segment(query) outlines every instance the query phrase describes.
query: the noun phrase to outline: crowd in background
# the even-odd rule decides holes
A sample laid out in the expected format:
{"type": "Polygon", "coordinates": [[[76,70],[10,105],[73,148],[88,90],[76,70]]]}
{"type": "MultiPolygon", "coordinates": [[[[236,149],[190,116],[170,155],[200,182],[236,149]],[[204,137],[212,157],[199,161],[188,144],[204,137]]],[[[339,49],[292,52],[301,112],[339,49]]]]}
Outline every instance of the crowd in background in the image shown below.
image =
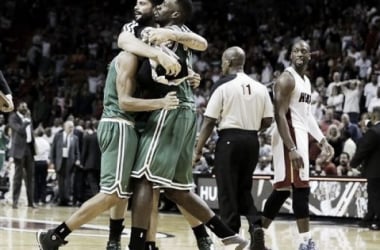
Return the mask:
{"type": "MultiPolygon", "coordinates": [[[[199,127],[202,122],[203,112],[206,106],[211,87],[221,77],[220,58],[223,50],[232,45],[241,46],[247,53],[246,71],[250,76],[271,88],[275,79],[283,69],[289,66],[288,53],[293,42],[302,38],[310,43],[313,54],[309,69],[309,75],[313,86],[312,101],[312,112],[317,119],[330,144],[334,146],[335,154],[332,159],[326,159],[320,152],[316,142],[310,144],[312,175],[360,176],[360,170],[350,168],[349,162],[356,148],[356,144],[366,130],[370,113],[373,107],[380,105],[380,7],[377,1],[354,1],[348,0],[321,1],[315,0],[279,1],[219,0],[215,1],[194,1],[194,17],[188,26],[208,40],[209,46],[205,52],[194,54],[193,67],[202,77],[200,88],[195,90],[199,127]]],[[[31,109],[31,117],[35,128],[42,129],[50,141],[57,130],[62,128],[62,121],[73,118],[77,127],[86,131],[86,121],[98,120],[101,116],[104,81],[108,63],[118,53],[117,38],[123,24],[132,20],[134,1],[122,0],[88,1],[6,0],[0,2],[0,66],[13,92],[15,103],[25,100],[31,109]]],[[[260,159],[255,174],[272,174],[271,164],[270,129],[260,136],[260,159]]],[[[210,172],[213,166],[213,152],[217,135],[214,134],[204,149],[204,157],[196,167],[196,171],[210,172]]]]}

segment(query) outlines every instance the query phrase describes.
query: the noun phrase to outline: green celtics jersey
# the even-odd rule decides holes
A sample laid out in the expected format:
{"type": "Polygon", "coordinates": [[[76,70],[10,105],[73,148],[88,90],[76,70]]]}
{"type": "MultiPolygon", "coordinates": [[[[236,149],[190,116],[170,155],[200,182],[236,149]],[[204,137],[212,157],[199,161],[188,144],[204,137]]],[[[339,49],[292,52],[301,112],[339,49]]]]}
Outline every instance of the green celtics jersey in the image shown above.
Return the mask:
{"type": "Polygon", "coordinates": [[[116,56],[112,61],[109,66],[108,72],[104,89],[103,107],[103,111],[102,118],[122,118],[134,122],[134,117],[133,112],[127,112],[120,109],[116,84],[117,72],[117,67],[116,63],[118,56],[116,56]]]}
{"type": "MultiPolygon", "coordinates": [[[[195,108],[195,104],[193,92],[192,88],[187,80],[185,80],[179,85],[178,86],[177,96],[180,101],[180,106],[181,104],[182,103],[188,105],[190,105],[191,108],[195,108]]],[[[180,59],[178,60],[186,60],[186,63],[188,66],[191,65],[191,51],[183,46],[183,45],[178,44],[176,51],[175,50],[176,54],[180,59]]]]}

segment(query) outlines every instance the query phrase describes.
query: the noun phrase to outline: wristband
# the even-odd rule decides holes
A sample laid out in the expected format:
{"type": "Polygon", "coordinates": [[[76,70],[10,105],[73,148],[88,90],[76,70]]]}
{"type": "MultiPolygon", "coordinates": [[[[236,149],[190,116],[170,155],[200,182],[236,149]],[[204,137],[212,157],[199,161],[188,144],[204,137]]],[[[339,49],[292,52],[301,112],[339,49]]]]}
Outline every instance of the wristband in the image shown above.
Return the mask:
{"type": "Polygon", "coordinates": [[[290,151],[288,152],[292,152],[297,150],[297,148],[298,147],[294,146],[288,150],[290,151]]]}

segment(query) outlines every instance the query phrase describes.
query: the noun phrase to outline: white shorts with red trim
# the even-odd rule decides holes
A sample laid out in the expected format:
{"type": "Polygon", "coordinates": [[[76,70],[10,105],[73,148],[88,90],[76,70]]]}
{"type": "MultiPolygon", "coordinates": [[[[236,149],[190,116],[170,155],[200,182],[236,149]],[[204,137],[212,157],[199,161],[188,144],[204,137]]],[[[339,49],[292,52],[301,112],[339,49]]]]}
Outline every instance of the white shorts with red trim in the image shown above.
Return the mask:
{"type": "Polygon", "coordinates": [[[302,156],[304,164],[304,168],[300,170],[296,170],[292,169],[290,160],[289,159],[289,151],[285,146],[278,132],[277,128],[274,129],[272,137],[273,164],[274,168],[274,188],[278,189],[291,187],[292,183],[296,187],[308,187],[309,175],[309,144],[308,135],[307,131],[289,126],[291,136],[295,143],[297,148],[297,152],[302,156]]]}

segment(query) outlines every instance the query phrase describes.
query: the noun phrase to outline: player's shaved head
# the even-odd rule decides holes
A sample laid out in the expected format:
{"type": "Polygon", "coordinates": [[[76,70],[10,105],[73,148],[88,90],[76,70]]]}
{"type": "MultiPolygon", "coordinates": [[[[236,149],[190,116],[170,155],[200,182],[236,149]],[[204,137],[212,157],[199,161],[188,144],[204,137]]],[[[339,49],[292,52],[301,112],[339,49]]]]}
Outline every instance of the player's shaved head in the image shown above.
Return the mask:
{"type": "Polygon", "coordinates": [[[232,46],[234,47],[227,48],[224,52],[222,58],[222,73],[225,74],[231,74],[238,71],[243,71],[244,66],[245,62],[245,53],[243,49],[237,46],[232,46]]]}
{"type": "Polygon", "coordinates": [[[302,47],[307,49],[310,53],[310,45],[304,40],[300,40],[298,41],[297,41],[293,44],[292,49],[294,49],[298,47],[302,47]]]}
{"type": "Polygon", "coordinates": [[[223,56],[224,59],[229,61],[230,63],[230,67],[232,67],[243,66],[245,62],[245,53],[243,49],[237,46],[236,46],[228,48],[224,51],[223,56]]]}

